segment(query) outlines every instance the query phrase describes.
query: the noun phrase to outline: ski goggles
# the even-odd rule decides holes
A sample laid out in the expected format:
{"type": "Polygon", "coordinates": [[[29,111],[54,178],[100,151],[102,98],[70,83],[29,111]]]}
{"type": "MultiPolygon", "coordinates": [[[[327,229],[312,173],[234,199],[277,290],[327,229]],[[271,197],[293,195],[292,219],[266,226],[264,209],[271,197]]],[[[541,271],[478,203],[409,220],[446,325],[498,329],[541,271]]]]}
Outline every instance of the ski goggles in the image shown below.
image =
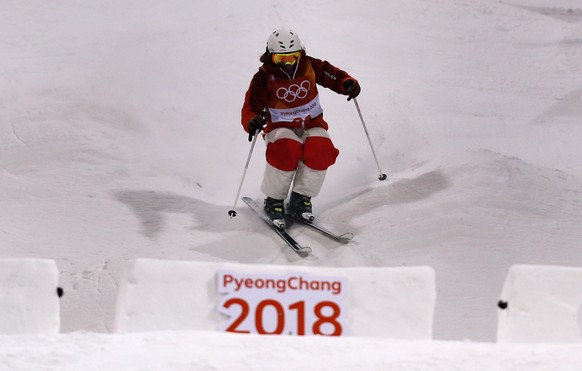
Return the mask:
{"type": "Polygon", "coordinates": [[[293,65],[300,59],[301,55],[301,51],[295,51],[297,52],[285,53],[273,53],[271,56],[273,63],[280,65],[293,65]]]}

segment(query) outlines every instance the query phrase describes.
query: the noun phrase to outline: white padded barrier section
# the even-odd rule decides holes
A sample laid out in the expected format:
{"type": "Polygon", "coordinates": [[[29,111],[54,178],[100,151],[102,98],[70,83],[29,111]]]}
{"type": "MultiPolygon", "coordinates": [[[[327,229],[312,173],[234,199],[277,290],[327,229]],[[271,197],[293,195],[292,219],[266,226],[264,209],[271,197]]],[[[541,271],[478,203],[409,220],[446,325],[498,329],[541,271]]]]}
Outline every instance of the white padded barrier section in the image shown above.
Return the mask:
{"type": "Polygon", "coordinates": [[[347,288],[343,300],[347,313],[347,325],[350,335],[386,337],[404,339],[431,339],[436,292],[434,270],[428,267],[384,268],[334,268],[295,266],[251,265],[140,259],[133,262],[125,278],[121,281],[115,321],[115,331],[123,333],[132,332],[174,330],[219,330],[219,324],[225,321],[226,316],[217,311],[217,306],[222,296],[218,291],[218,271],[226,269],[249,274],[304,274],[313,276],[344,277],[347,288]]]}
{"type": "Polygon", "coordinates": [[[60,329],[60,305],[57,293],[58,281],[58,271],[54,260],[34,259],[0,259],[0,334],[31,334],[35,333],[52,334],[58,333],[60,329]]]}
{"type": "Polygon", "coordinates": [[[510,268],[504,285],[499,303],[499,316],[497,341],[503,343],[557,343],[578,342],[582,341],[582,268],[554,266],[517,265],[510,268]]]}

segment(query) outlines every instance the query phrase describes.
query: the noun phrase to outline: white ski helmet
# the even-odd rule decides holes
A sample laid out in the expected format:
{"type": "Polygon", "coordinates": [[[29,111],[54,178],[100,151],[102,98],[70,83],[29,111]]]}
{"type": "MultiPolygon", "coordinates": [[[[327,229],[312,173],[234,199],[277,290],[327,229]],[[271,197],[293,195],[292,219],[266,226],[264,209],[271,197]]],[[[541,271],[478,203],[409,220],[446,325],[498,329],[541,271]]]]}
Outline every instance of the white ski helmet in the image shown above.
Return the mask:
{"type": "Polygon", "coordinates": [[[287,29],[278,29],[272,33],[269,37],[267,44],[267,49],[269,53],[288,53],[302,50],[303,47],[297,34],[291,30],[287,29]]]}

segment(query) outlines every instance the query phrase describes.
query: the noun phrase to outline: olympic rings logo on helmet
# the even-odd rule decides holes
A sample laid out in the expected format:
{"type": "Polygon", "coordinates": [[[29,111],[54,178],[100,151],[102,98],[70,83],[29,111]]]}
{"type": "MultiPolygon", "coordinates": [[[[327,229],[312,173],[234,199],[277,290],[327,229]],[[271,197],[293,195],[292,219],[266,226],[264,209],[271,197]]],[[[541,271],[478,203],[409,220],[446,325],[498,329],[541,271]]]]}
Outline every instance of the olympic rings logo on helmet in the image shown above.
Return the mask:
{"type": "Polygon", "coordinates": [[[305,80],[299,84],[293,84],[288,87],[289,88],[281,87],[276,91],[276,96],[280,99],[282,99],[289,103],[293,102],[297,99],[301,99],[306,98],[310,89],[310,82],[307,80],[305,80]]]}

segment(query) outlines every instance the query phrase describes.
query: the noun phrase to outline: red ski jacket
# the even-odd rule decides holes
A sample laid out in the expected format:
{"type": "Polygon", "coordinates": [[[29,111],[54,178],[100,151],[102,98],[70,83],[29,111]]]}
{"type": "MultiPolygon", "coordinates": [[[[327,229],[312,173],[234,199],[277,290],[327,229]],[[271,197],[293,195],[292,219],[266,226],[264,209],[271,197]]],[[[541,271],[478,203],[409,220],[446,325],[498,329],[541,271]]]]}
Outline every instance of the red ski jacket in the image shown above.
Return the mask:
{"type": "Polygon", "coordinates": [[[342,84],[348,79],[353,79],[349,74],[325,61],[304,55],[298,62],[297,69],[289,72],[273,64],[264,56],[260,59],[264,63],[253,77],[246,93],[244,103],[241,114],[242,118],[241,122],[244,128],[248,132],[248,123],[255,115],[265,111],[267,124],[264,128],[264,132],[269,132],[278,127],[301,128],[307,129],[315,127],[321,127],[327,130],[329,125],[323,120],[323,111],[319,103],[318,85],[328,88],[339,94],[347,95],[342,84]]]}

